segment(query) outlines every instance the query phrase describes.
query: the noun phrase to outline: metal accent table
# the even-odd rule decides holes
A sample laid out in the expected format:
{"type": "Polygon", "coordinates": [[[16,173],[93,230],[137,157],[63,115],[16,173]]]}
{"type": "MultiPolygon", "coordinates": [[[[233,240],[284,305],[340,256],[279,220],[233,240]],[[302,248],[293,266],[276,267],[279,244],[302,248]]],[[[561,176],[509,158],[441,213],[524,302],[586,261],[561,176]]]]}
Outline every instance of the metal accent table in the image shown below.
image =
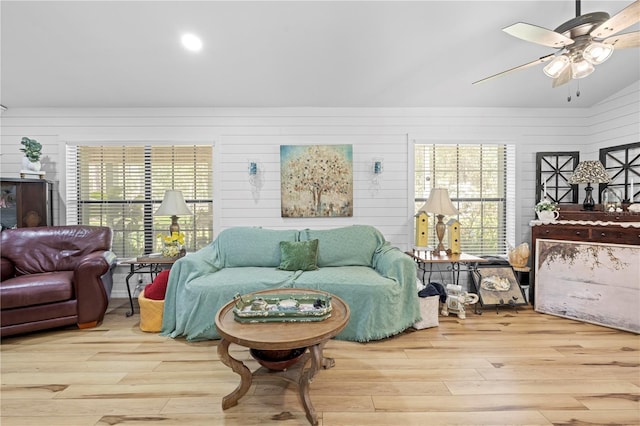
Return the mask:
{"type": "Polygon", "coordinates": [[[135,258],[124,259],[118,262],[119,265],[130,265],[130,270],[125,280],[130,304],[130,311],[126,313],[127,318],[134,314],[134,308],[132,294],[129,281],[131,277],[137,273],[149,273],[152,281],[156,275],[164,269],[169,268],[173,265],[178,258],[169,258],[158,255],[145,255],[135,258]]]}
{"type": "Polygon", "coordinates": [[[446,254],[445,252],[435,255],[429,250],[415,250],[406,253],[414,259],[422,273],[422,280],[425,285],[431,281],[432,269],[433,264],[447,263],[451,264],[452,279],[455,284],[459,284],[460,269],[460,265],[466,263],[468,270],[473,270],[478,263],[487,262],[487,259],[463,253],[457,254],[446,254]],[[428,271],[428,280],[426,283],[424,277],[428,271]],[[426,270],[426,265],[429,265],[429,271],[426,270]]]}

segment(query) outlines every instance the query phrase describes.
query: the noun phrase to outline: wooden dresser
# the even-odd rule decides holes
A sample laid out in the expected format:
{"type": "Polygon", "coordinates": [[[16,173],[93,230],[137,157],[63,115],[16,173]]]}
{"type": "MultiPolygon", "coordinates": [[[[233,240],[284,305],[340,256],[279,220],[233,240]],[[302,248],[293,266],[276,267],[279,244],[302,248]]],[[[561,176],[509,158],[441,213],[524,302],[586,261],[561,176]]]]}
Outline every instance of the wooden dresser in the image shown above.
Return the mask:
{"type": "MultiPolygon", "coordinates": [[[[584,211],[581,204],[571,205],[561,205],[559,218],[555,221],[545,224],[538,221],[532,221],[532,250],[535,250],[537,238],[579,241],[636,245],[640,244],[640,229],[632,225],[640,222],[640,214],[627,211],[612,213],[600,211],[584,211]]],[[[596,209],[602,206],[597,205],[596,209]]]]}
{"type": "Polygon", "coordinates": [[[532,304],[534,303],[535,285],[536,242],[538,238],[585,242],[633,245],[640,245],[640,214],[627,211],[616,213],[604,212],[598,204],[595,211],[582,211],[582,205],[561,205],[559,218],[555,221],[546,224],[536,220],[531,222],[531,250],[533,254],[531,272],[532,276],[529,296],[532,304]]]}
{"type": "Polygon", "coordinates": [[[574,206],[561,206],[558,220],[547,223],[532,220],[531,225],[534,257],[531,272],[534,278],[530,290],[530,300],[538,312],[619,329],[640,334],[640,318],[638,314],[640,299],[640,214],[627,211],[616,213],[597,211],[585,212],[574,206]]]}

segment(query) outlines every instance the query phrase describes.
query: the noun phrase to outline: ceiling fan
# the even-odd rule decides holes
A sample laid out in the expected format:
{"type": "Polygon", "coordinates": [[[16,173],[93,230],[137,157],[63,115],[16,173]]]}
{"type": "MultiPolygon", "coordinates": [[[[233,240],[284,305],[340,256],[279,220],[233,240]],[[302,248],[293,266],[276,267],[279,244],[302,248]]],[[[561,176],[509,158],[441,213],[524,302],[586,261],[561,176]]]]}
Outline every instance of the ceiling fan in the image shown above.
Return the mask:
{"type": "Polygon", "coordinates": [[[521,22],[516,23],[503,29],[506,33],[523,40],[558,49],[555,53],[547,55],[533,61],[507,70],[477,81],[472,84],[479,83],[539,64],[549,62],[543,69],[544,73],[552,79],[552,87],[558,87],[572,80],[586,77],[594,71],[594,65],[598,65],[608,59],[615,49],[635,47],[640,47],[640,31],[622,34],[618,33],[640,21],[640,0],[635,1],[612,17],[607,12],[595,12],[581,15],[581,0],[576,0],[576,17],[569,20],[559,26],[553,31],[542,27],[521,22]]]}

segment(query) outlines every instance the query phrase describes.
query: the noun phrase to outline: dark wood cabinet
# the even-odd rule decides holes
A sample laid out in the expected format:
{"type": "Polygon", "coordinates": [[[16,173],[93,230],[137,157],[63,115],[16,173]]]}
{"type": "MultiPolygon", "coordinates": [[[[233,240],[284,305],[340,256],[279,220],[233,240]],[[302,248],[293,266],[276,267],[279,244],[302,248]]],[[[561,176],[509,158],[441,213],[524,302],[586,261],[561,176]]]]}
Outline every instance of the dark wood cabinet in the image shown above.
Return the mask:
{"type": "Polygon", "coordinates": [[[41,179],[0,178],[0,223],[3,229],[8,228],[43,226],[49,226],[53,225],[53,182],[41,179]]]}
{"type": "Polygon", "coordinates": [[[612,213],[600,211],[581,211],[581,205],[560,206],[560,215],[557,221],[545,224],[534,220],[531,227],[531,249],[534,254],[533,261],[534,265],[531,271],[532,277],[530,289],[530,299],[533,304],[535,291],[535,276],[536,242],[538,238],[547,239],[611,244],[640,245],[640,214],[627,211],[612,213]]]}

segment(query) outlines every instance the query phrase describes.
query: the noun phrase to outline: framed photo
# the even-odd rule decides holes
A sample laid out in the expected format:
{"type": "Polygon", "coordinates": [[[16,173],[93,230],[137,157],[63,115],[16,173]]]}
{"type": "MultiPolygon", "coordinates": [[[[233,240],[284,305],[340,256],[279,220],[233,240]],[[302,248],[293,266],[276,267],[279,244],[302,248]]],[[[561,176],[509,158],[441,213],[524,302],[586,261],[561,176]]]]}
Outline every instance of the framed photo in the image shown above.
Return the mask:
{"type": "Polygon", "coordinates": [[[511,266],[483,266],[479,265],[476,270],[472,272],[473,282],[481,304],[484,307],[494,307],[499,306],[510,307],[515,306],[528,305],[523,291],[511,266]]]}

